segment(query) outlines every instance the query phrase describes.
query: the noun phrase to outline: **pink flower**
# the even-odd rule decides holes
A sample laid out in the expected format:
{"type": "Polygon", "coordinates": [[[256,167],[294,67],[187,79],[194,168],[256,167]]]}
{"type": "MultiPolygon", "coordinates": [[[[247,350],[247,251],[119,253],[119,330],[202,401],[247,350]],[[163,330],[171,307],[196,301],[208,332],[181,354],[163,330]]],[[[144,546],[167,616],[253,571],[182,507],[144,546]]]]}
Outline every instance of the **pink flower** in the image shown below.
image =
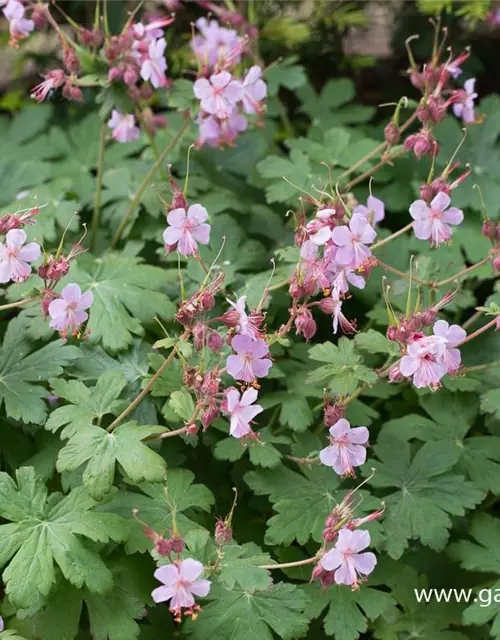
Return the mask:
{"type": "Polygon", "coordinates": [[[346,419],[341,418],[329,429],[331,445],[320,451],[319,456],[321,461],[324,465],[332,467],[335,472],[342,476],[350,475],[354,477],[354,471],[353,467],[363,465],[366,459],[366,447],[368,444],[369,433],[367,427],[359,427],[351,429],[350,424],[346,419]]]}
{"type": "Polygon", "coordinates": [[[335,217],[336,209],[322,209],[317,212],[315,219],[307,223],[306,228],[309,235],[309,240],[316,245],[319,246],[325,245],[332,237],[332,223],[335,217]]]}
{"type": "Polygon", "coordinates": [[[195,23],[201,34],[194,37],[191,42],[191,47],[201,65],[207,65],[213,68],[216,64],[221,65],[234,65],[240,63],[244,40],[240,38],[235,30],[221,27],[216,20],[207,21],[207,18],[199,18],[195,23]]]}
{"type": "Polygon", "coordinates": [[[433,331],[434,335],[443,339],[446,344],[445,348],[441,355],[437,358],[438,362],[443,365],[448,373],[453,373],[459,369],[461,362],[461,355],[459,350],[456,346],[463,342],[467,335],[465,330],[458,325],[449,325],[449,323],[443,320],[439,320],[434,324],[433,331]]]}
{"type": "Polygon", "coordinates": [[[31,272],[31,266],[27,263],[37,260],[41,254],[40,246],[36,242],[31,242],[23,246],[27,238],[26,233],[20,229],[13,229],[7,232],[5,243],[0,243],[0,283],[6,283],[12,280],[15,282],[21,282],[27,279],[31,272]]]}
{"type": "Polygon", "coordinates": [[[356,530],[352,531],[344,528],[339,531],[337,542],[334,548],[327,552],[321,559],[319,563],[326,571],[335,571],[335,583],[340,584],[352,585],[355,590],[361,580],[357,577],[360,575],[369,575],[375,567],[377,562],[375,555],[371,552],[359,553],[364,549],[370,545],[370,535],[368,531],[360,530],[356,530]]]}
{"type": "Polygon", "coordinates": [[[364,278],[360,275],[349,269],[344,268],[336,272],[331,284],[332,292],[332,297],[339,299],[341,295],[344,295],[348,293],[350,284],[360,289],[364,289],[366,285],[364,278]]]}
{"type": "Polygon", "coordinates": [[[154,88],[157,88],[165,86],[166,82],[165,72],[167,68],[167,64],[164,53],[166,46],[166,42],[164,38],[149,43],[148,56],[142,63],[140,74],[143,80],[147,81],[149,80],[154,88]]]}
{"type": "Polygon", "coordinates": [[[140,132],[135,123],[135,116],[132,114],[121,114],[118,110],[113,109],[111,117],[107,124],[113,131],[112,136],[116,141],[123,143],[136,140],[139,138],[140,132]]]}
{"type": "Polygon", "coordinates": [[[474,90],[476,81],[474,77],[464,82],[464,90],[459,92],[460,96],[460,100],[453,104],[453,112],[457,117],[461,117],[464,123],[469,124],[475,122],[476,118],[474,111],[474,99],[479,96],[474,90]]]}
{"type": "Polygon", "coordinates": [[[167,221],[170,226],[163,232],[163,240],[168,248],[176,247],[178,252],[184,256],[192,255],[197,253],[197,242],[205,245],[209,243],[210,225],[205,222],[208,218],[207,210],[199,204],[194,204],[189,207],[187,213],[184,208],[173,209],[167,216],[167,221]]]}
{"type": "Polygon", "coordinates": [[[356,269],[360,267],[371,254],[371,252],[366,245],[372,243],[376,237],[376,233],[365,217],[358,213],[354,213],[349,223],[349,226],[340,226],[333,229],[332,234],[333,242],[340,248],[336,254],[336,262],[341,265],[348,266],[352,269],[356,269]]]}
{"type": "Polygon", "coordinates": [[[88,314],[85,310],[89,308],[93,302],[93,295],[90,291],[82,294],[80,287],[76,284],[72,283],[65,286],[61,293],[61,298],[55,299],[49,304],[48,311],[51,318],[50,327],[62,332],[71,331],[76,332],[80,328],[81,324],[88,319],[88,314]]]}
{"type": "Polygon", "coordinates": [[[367,200],[367,205],[358,205],[353,211],[353,213],[357,213],[365,217],[368,221],[372,225],[379,222],[383,220],[385,216],[385,206],[383,201],[377,198],[372,195],[370,195],[367,200]]]}
{"type": "Polygon", "coordinates": [[[57,69],[47,73],[43,82],[34,87],[30,96],[39,102],[42,102],[52,90],[61,87],[65,81],[65,72],[61,69],[57,69]]]}
{"type": "Polygon", "coordinates": [[[163,585],[154,589],[151,595],[155,603],[170,601],[170,610],[179,614],[183,608],[191,608],[195,603],[194,596],[204,597],[209,594],[211,581],[204,579],[198,579],[204,569],[203,564],[196,560],[189,558],[181,561],[179,564],[169,564],[161,566],[155,571],[154,576],[157,580],[163,583],[163,585]]]}
{"type": "Polygon", "coordinates": [[[236,112],[231,114],[227,119],[220,120],[214,116],[210,116],[203,118],[201,113],[197,120],[199,127],[199,135],[197,143],[200,146],[206,143],[210,146],[216,148],[225,144],[232,145],[238,134],[246,130],[248,125],[247,119],[241,114],[236,112]]]}
{"type": "Polygon", "coordinates": [[[211,76],[209,80],[201,78],[196,81],[193,86],[194,94],[201,102],[201,108],[207,113],[216,116],[222,120],[227,118],[233,113],[236,103],[242,99],[243,93],[243,89],[240,82],[233,79],[231,74],[225,70],[219,73],[211,76]]]}
{"type": "Polygon", "coordinates": [[[451,239],[452,233],[451,225],[459,225],[463,220],[463,212],[455,207],[448,208],[451,201],[450,197],[444,192],[439,192],[433,199],[429,205],[423,200],[416,200],[410,207],[409,211],[411,216],[415,220],[413,227],[416,237],[423,240],[430,240],[432,246],[436,246],[451,239]]]}
{"type": "Polygon", "coordinates": [[[31,31],[33,31],[35,27],[34,21],[25,18],[25,9],[24,5],[16,0],[8,0],[3,12],[9,23],[10,34],[15,39],[20,39],[28,37],[31,31]]]}
{"type": "Polygon", "coordinates": [[[247,382],[252,382],[257,378],[266,377],[272,365],[271,359],[264,357],[269,354],[268,345],[264,339],[252,340],[248,335],[237,335],[231,340],[231,345],[236,354],[228,356],[226,364],[227,373],[237,380],[241,380],[247,382]]]}
{"type": "Polygon", "coordinates": [[[260,67],[254,64],[248,71],[242,83],[243,91],[242,103],[245,113],[250,114],[260,113],[262,109],[261,101],[267,96],[267,84],[261,79],[262,71],[260,67]]]}
{"type": "Polygon", "coordinates": [[[230,434],[238,439],[252,432],[250,424],[254,417],[261,413],[264,409],[259,405],[253,405],[258,396],[257,390],[253,388],[247,389],[240,397],[240,393],[236,389],[232,388],[226,392],[227,404],[227,412],[230,416],[230,434]]]}
{"type": "Polygon", "coordinates": [[[430,386],[436,387],[447,370],[441,362],[446,348],[446,341],[442,337],[436,336],[424,336],[412,342],[407,345],[407,355],[403,356],[399,365],[399,370],[402,375],[406,377],[413,376],[413,383],[416,388],[422,388],[430,386]]]}

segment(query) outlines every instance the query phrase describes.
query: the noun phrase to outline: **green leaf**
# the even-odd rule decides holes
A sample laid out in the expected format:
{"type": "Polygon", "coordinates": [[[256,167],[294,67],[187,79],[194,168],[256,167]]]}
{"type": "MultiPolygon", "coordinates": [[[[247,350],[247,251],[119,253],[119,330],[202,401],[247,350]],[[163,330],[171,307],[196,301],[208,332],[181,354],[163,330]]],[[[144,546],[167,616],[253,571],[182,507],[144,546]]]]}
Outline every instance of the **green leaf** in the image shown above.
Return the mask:
{"type": "Polygon", "coordinates": [[[304,613],[310,618],[318,618],[327,606],[329,608],[324,619],[324,631],[327,636],[332,636],[338,640],[355,640],[368,630],[368,621],[376,620],[380,616],[386,615],[397,603],[390,594],[363,585],[358,591],[353,591],[342,585],[334,585],[326,589],[315,583],[303,586],[304,592],[310,597],[310,603],[304,613]]]}
{"type": "MultiPolygon", "coordinates": [[[[194,474],[190,471],[183,469],[168,469],[166,484],[141,484],[137,486],[143,493],[122,491],[112,498],[103,508],[107,511],[112,511],[132,520],[132,509],[138,509],[140,519],[159,532],[168,532],[172,525],[172,513],[175,513],[177,524],[181,535],[185,535],[192,529],[201,527],[192,519],[196,510],[209,511],[211,506],[214,502],[214,498],[211,492],[206,486],[199,484],[193,484],[194,474]]],[[[150,549],[151,545],[140,524],[134,520],[131,523],[131,532],[126,544],[127,553],[144,552],[150,549]]]]}
{"type": "Polygon", "coordinates": [[[284,640],[302,636],[307,631],[307,619],[302,612],[308,601],[302,590],[295,585],[282,583],[277,583],[272,588],[251,593],[239,588],[228,591],[215,585],[206,599],[211,601],[203,607],[203,624],[198,624],[199,621],[188,621],[184,628],[188,636],[194,640],[207,640],[216,637],[220,640],[229,640],[235,638],[239,640],[273,640],[273,632],[284,640]]]}
{"type": "Polygon", "coordinates": [[[164,286],[165,275],[163,270],[157,267],[142,264],[138,258],[125,258],[112,255],[108,256],[89,265],[95,274],[80,269],[80,263],[72,269],[71,278],[86,290],[91,290],[94,298],[88,325],[91,332],[89,340],[92,343],[102,342],[105,349],[114,352],[127,348],[133,342],[133,335],[143,335],[144,331],[142,324],[151,323],[155,316],[170,320],[175,312],[175,307],[161,290],[164,286]]]}
{"type": "Polygon", "coordinates": [[[244,475],[245,481],[256,495],[268,495],[276,514],[267,520],[266,545],[289,544],[295,540],[304,545],[311,537],[318,542],[321,541],[325,521],[332,508],[337,504],[335,492],[339,485],[339,478],[328,468],[317,465],[311,465],[303,470],[303,475],[282,467],[268,471],[252,471],[244,475]]]}
{"type": "Polygon", "coordinates": [[[256,591],[268,589],[272,583],[271,576],[268,570],[260,568],[259,565],[265,565],[274,564],[269,555],[261,552],[256,554],[255,545],[252,544],[240,546],[232,545],[225,545],[223,551],[224,555],[220,564],[220,572],[217,577],[219,581],[225,589],[233,590],[237,584],[240,588],[252,593],[256,591]]]}
{"type": "MultiPolygon", "coordinates": [[[[472,520],[467,533],[476,541],[463,540],[450,546],[450,554],[455,560],[459,561],[462,567],[469,571],[478,571],[492,573],[500,575],[500,555],[499,551],[500,529],[500,523],[498,519],[486,514],[476,514],[472,520]]],[[[489,606],[485,606],[484,602],[477,598],[474,603],[466,609],[463,615],[463,624],[482,625],[492,621],[491,635],[498,638],[500,634],[500,603],[497,598],[500,587],[500,580],[492,585],[488,583],[488,591],[491,598],[489,606]]]]}
{"type": "Polygon", "coordinates": [[[100,500],[111,491],[117,462],[123,473],[133,482],[160,482],[165,478],[166,464],[163,458],[142,442],[144,439],[164,432],[164,428],[157,426],[139,426],[132,422],[126,422],[111,432],[97,426],[80,424],[77,431],[71,434],[67,443],[58,454],[57,467],[58,472],[78,470],[84,464],[85,468],[82,478],[84,486],[94,499],[100,500]]]}
{"type": "Polygon", "coordinates": [[[12,522],[0,526],[0,566],[8,565],[3,574],[7,594],[11,603],[18,608],[28,608],[39,605],[41,597],[49,594],[56,578],[54,563],[58,565],[64,577],[79,589],[85,584],[89,590],[102,594],[112,587],[112,575],[95,550],[85,544],[81,537],[97,542],[105,543],[111,540],[118,542],[126,540],[128,533],[126,523],[119,516],[109,513],[99,513],[94,510],[96,503],[82,487],[75,489],[68,495],[53,494],[49,497],[45,484],[35,473],[33,467],[22,467],[16,471],[16,482],[5,473],[0,473],[0,516],[12,522]]]}
{"type": "Polygon", "coordinates": [[[269,156],[257,164],[257,169],[263,177],[272,181],[266,189],[266,199],[268,203],[279,202],[285,202],[296,198],[297,194],[303,189],[307,190],[308,186],[313,179],[313,173],[307,155],[302,151],[292,149],[289,159],[279,156],[269,156]]]}
{"type": "Polygon", "coordinates": [[[329,388],[335,393],[342,395],[352,394],[356,389],[360,380],[369,384],[377,382],[377,375],[367,367],[360,363],[360,356],[356,354],[354,341],[342,337],[339,341],[337,346],[329,342],[313,346],[308,352],[311,360],[329,363],[312,371],[308,377],[308,382],[317,382],[329,378],[329,388]]]}
{"type": "Polygon", "coordinates": [[[181,418],[185,421],[189,421],[193,415],[195,408],[194,402],[190,393],[187,390],[183,389],[172,393],[171,394],[169,404],[170,408],[181,418]]]}
{"type": "Polygon", "coordinates": [[[123,375],[118,371],[108,371],[100,376],[96,385],[91,389],[78,380],[51,379],[50,384],[55,394],[71,403],[57,408],[51,413],[44,427],[49,431],[55,432],[66,424],[62,434],[62,438],[67,438],[75,434],[79,428],[93,423],[96,419],[100,422],[104,415],[114,412],[115,401],[121,393],[127,382],[123,375]]]}
{"type": "Polygon", "coordinates": [[[495,418],[500,419],[500,389],[492,389],[481,395],[481,409],[484,413],[488,413],[493,414],[495,418]]]}
{"type": "Polygon", "coordinates": [[[298,56],[291,56],[268,68],[266,75],[266,81],[268,85],[268,92],[270,96],[276,95],[280,86],[286,87],[287,89],[294,90],[299,88],[307,82],[305,74],[304,67],[294,63],[298,60],[298,56]]]}
{"type": "Polygon", "coordinates": [[[268,468],[276,467],[282,458],[282,453],[271,443],[282,444],[289,444],[290,440],[284,436],[274,436],[268,427],[259,431],[259,441],[245,445],[238,439],[231,436],[218,442],[214,450],[214,456],[220,460],[226,460],[233,461],[240,460],[247,452],[253,465],[268,468]]]}
{"type": "Polygon", "coordinates": [[[466,509],[472,508],[481,501],[484,493],[462,476],[450,472],[456,463],[459,455],[457,450],[450,447],[447,442],[427,442],[422,446],[411,461],[409,443],[382,433],[374,449],[381,463],[374,462],[376,473],[370,482],[374,487],[383,488],[395,487],[397,489],[384,497],[387,507],[384,519],[384,529],[386,536],[386,551],[392,558],[399,558],[407,547],[410,539],[420,539],[422,543],[440,552],[446,546],[451,526],[450,515],[464,515],[466,509]]]}
{"type": "Polygon", "coordinates": [[[47,411],[47,405],[45,399],[47,392],[39,383],[62,373],[64,367],[79,356],[79,351],[76,347],[64,345],[63,340],[58,340],[47,345],[34,352],[32,346],[25,338],[25,322],[20,318],[15,318],[9,322],[6,330],[0,355],[0,405],[3,401],[8,416],[26,423],[43,424],[47,411]]]}
{"type": "Polygon", "coordinates": [[[368,331],[356,334],[355,341],[356,346],[361,349],[370,353],[380,353],[397,356],[400,352],[399,346],[394,342],[387,339],[386,336],[370,328],[368,331]]]}

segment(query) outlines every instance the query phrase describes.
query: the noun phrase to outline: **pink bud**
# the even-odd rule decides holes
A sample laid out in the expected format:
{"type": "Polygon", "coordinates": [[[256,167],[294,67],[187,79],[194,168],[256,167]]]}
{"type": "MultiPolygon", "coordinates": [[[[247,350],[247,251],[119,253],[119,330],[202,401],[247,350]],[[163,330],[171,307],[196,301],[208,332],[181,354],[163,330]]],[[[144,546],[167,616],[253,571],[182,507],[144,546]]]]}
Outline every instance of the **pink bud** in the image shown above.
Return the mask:
{"type": "Polygon", "coordinates": [[[431,308],[424,310],[420,315],[421,324],[424,326],[430,326],[434,324],[436,319],[437,314],[435,310],[431,308]]]}
{"type": "Polygon", "coordinates": [[[46,15],[45,10],[41,10],[37,8],[35,8],[31,15],[31,19],[34,21],[35,27],[37,31],[43,31],[47,25],[47,19],[46,15]]]}
{"type": "Polygon", "coordinates": [[[172,545],[172,540],[163,538],[158,538],[155,543],[155,548],[160,556],[169,556],[173,550],[172,545]]]}
{"type": "Polygon", "coordinates": [[[396,326],[388,326],[386,333],[386,336],[388,340],[393,341],[398,341],[399,334],[398,329],[396,326]]]}
{"type": "Polygon", "coordinates": [[[329,315],[333,314],[336,308],[337,308],[338,302],[331,297],[325,297],[321,299],[318,305],[321,310],[325,313],[329,315]]]}
{"type": "Polygon", "coordinates": [[[208,336],[207,345],[210,350],[214,352],[219,352],[223,347],[224,341],[220,334],[214,331],[211,331],[208,336]]]}
{"type": "Polygon", "coordinates": [[[345,407],[342,405],[336,402],[332,405],[329,400],[325,400],[324,415],[324,423],[327,428],[329,428],[335,424],[341,419],[345,416],[345,407]]]}
{"type": "Polygon", "coordinates": [[[121,71],[117,67],[113,67],[109,69],[108,74],[108,81],[110,82],[114,82],[120,79],[122,75],[121,71]]]}
{"type": "Polygon", "coordinates": [[[294,321],[297,335],[303,335],[307,342],[315,335],[317,328],[316,323],[312,315],[311,311],[304,307],[303,310],[296,317],[294,321]]]}
{"type": "Polygon", "coordinates": [[[497,228],[496,221],[489,219],[483,222],[482,227],[482,234],[491,240],[495,239],[497,228]]]}
{"type": "Polygon", "coordinates": [[[425,123],[431,120],[432,118],[430,108],[425,104],[421,102],[417,108],[416,113],[417,116],[420,121],[420,122],[425,123]]]}
{"type": "Polygon", "coordinates": [[[421,73],[416,70],[412,70],[410,74],[410,80],[414,87],[422,91],[425,87],[425,81],[422,73],[421,73]]]}
{"type": "Polygon", "coordinates": [[[198,429],[197,425],[193,424],[192,424],[186,427],[186,433],[191,436],[197,435],[198,429]]]}
{"type": "Polygon", "coordinates": [[[123,79],[126,85],[135,85],[138,79],[138,73],[133,67],[129,66],[123,75],[123,79]]]}
{"type": "Polygon", "coordinates": [[[214,420],[218,418],[220,414],[219,410],[215,404],[211,404],[201,415],[201,422],[204,428],[205,429],[209,427],[214,420]]]}
{"type": "Polygon", "coordinates": [[[217,544],[221,546],[232,542],[232,529],[229,523],[228,523],[223,520],[217,520],[215,528],[215,539],[217,544]]]}
{"type": "Polygon", "coordinates": [[[149,83],[145,83],[140,87],[139,91],[139,95],[142,100],[146,101],[150,100],[153,96],[154,95],[154,91],[152,87],[149,83]]]}
{"type": "Polygon", "coordinates": [[[215,304],[215,299],[212,293],[208,291],[205,291],[201,294],[200,299],[200,304],[201,308],[205,311],[207,311],[213,308],[215,304]]]}
{"type": "Polygon", "coordinates": [[[495,271],[500,271],[500,256],[498,256],[493,259],[492,266],[495,271]]]}
{"type": "Polygon", "coordinates": [[[400,382],[404,380],[404,376],[400,373],[399,366],[400,365],[396,364],[392,366],[389,372],[389,380],[391,383],[395,383],[400,382]]]}
{"type": "Polygon", "coordinates": [[[400,136],[400,131],[398,126],[391,120],[386,126],[384,130],[384,136],[386,141],[390,146],[395,145],[399,142],[400,136]]]}
{"type": "Polygon", "coordinates": [[[63,256],[61,258],[57,259],[50,260],[47,266],[46,274],[46,278],[54,281],[58,281],[68,273],[70,268],[70,264],[68,260],[63,256]]]}
{"type": "Polygon", "coordinates": [[[196,323],[193,329],[193,343],[196,350],[201,351],[205,343],[207,332],[207,326],[201,323],[196,323]]]}
{"type": "Polygon", "coordinates": [[[177,535],[178,536],[173,536],[171,539],[172,546],[172,550],[174,553],[181,554],[184,549],[185,545],[183,539],[181,538],[177,535]]]}

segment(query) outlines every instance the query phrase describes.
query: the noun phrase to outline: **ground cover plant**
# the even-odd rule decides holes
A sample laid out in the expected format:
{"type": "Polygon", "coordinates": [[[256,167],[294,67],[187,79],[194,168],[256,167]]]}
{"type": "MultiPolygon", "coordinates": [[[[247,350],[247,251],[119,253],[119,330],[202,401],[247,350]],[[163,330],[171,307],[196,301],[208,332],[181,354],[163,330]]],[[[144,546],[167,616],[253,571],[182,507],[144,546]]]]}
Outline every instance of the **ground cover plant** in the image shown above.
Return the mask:
{"type": "MultiPolygon", "coordinates": [[[[30,59],[29,41],[49,33],[56,45],[45,61],[44,77],[0,123],[3,153],[0,162],[1,402],[0,563],[3,573],[0,640],[155,640],[171,638],[255,640],[333,637],[339,640],[467,639],[500,636],[500,585],[498,499],[500,492],[499,370],[500,274],[499,168],[500,100],[495,94],[478,99],[468,48],[457,50],[438,20],[430,20],[431,43],[424,60],[416,61],[408,33],[407,94],[379,109],[359,103],[352,78],[330,78],[320,87],[312,84],[298,56],[267,60],[263,7],[198,2],[191,27],[179,0],[131,8],[118,23],[105,2],[96,2],[86,22],[75,7],[10,0],[1,4],[10,46],[30,59]],[[426,587],[470,590],[469,598],[424,602],[415,593],[426,587]]],[[[496,14],[485,12],[490,28],[495,28],[496,14]]]]}

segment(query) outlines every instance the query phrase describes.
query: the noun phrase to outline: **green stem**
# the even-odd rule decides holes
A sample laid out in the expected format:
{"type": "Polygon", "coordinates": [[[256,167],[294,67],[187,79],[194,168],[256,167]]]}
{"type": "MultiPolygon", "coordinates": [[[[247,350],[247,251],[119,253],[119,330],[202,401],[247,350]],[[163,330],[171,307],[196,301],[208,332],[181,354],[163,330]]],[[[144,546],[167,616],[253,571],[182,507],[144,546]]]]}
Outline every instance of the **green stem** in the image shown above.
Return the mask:
{"type": "Polygon", "coordinates": [[[429,287],[433,286],[433,283],[419,279],[414,276],[410,276],[410,275],[384,263],[379,260],[377,260],[378,265],[384,269],[409,281],[413,282],[422,286],[429,287]]]}
{"type": "Polygon", "coordinates": [[[292,562],[279,564],[261,565],[260,564],[259,568],[272,570],[275,569],[289,568],[307,565],[317,562],[319,560],[319,556],[314,556],[314,557],[299,561],[292,562]]]}
{"type": "Polygon", "coordinates": [[[184,124],[171,141],[165,150],[161,154],[153,165],[141,184],[129,206],[122,219],[112,242],[111,248],[115,248],[121,238],[123,232],[130,217],[134,214],[138,207],[143,194],[158,169],[175,146],[189,126],[191,121],[189,118],[186,118],[184,124]]]}
{"type": "MultiPolygon", "coordinates": [[[[147,136],[152,150],[155,158],[157,160],[160,154],[154,137],[149,129],[146,124],[141,112],[138,107],[135,112],[138,120],[141,126],[142,130],[144,130],[147,136]]],[[[159,171],[161,176],[164,180],[169,179],[163,168],[160,165],[159,171]]]]}
{"type": "Polygon", "coordinates": [[[383,239],[378,242],[374,243],[370,248],[372,252],[390,242],[396,238],[402,235],[413,227],[413,221],[402,228],[398,231],[383,239]]]}
{"type": "Polygon", "coordinates": [[[392,154],[388,159],[383,159],[378,163],[361,174],[346,184],[343,188],[343,192],[347,192],[351,190],[355,186],[361,182],[363,182],[366,178],[371,176],[375,173],[381,168],[385,166],[395,159],[407,153],[406,149],[401,149],[392,154]]]}
{"type": "Polygon", "coordinates": [[[445,286],[443,285],[448,284],[456,280],[460,277],[467,274],[472,271],[479,267],[484,265],[491,260],[490,254],[488,256],[477,263],[473,265],[462,270],[453,276],[437,283],[436,282],[436,287],[445,286]]]}
{"type": "Polygon", "coordinates": [[[483,370],[491,367],[498,366],[500,365],[500,360],[496,360],[498,361],[491,362],[486,364],[478,365],[470,367],[466,367],[466,373],[475,372],[483,370]]]}
{"type": "Polygon", "coordinates": [[[38,300],[39,296],[34,296],[36,297],[33,297],[10,303],[4,305],[0,305],[0,311],[7,310],[18,307],[23,306],[31,302],[38,300]]]}
{"type": "Polygon", "coordinates": [[[101,206],[102,186],[104,167],[104,157],[107,128],[107,124],[102,122],[100,133],[97,166],[96,186],[94,202],[94,208],[92,220],[92,224],[90,244],[90,249],[92,250],[95,244],[96,239],[99,227],[99,223],[101,206]]]}
{"type": "MultiPolygon", "coordinates": [[[[177,351],[176,347],[174,346],[171,352],[148,382],[144,388],[137,396],[119,416],[108,426],[107,431],[110,432],[117,428],[122,421],[135,410],[135,409],[149,392],[156,381],[173,359],[177,351]]],[[[190,335],[190,330],[186,330],[180,337],[180,340],[184,340],[190,335]]]]}

